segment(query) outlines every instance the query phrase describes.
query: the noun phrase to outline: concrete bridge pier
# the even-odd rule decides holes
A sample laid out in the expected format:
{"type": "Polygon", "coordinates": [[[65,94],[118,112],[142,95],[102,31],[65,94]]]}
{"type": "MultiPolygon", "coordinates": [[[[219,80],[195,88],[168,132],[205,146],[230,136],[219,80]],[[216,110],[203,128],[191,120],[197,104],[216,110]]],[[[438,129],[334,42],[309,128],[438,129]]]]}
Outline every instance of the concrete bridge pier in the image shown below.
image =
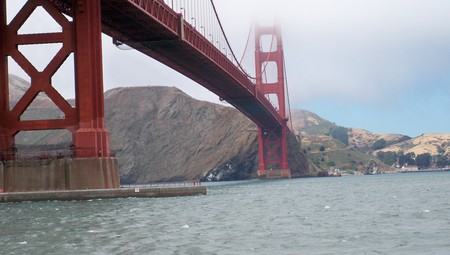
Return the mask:
{"type": "Polygon", "coordinates": [[[119,176],[117,159],[111,156],[108,132],[105,128],[104,117],[103,78],[102,61],[101,34],[101,0],[76,0],[69,7],[73,20],[69,19],[50,0],[34,0],[26,2],[9,24],[7,20],[6,1],[0,1],[0,82],[0,163],[0,191],[7,192],[65,190],[106,189],[119,188],[119,176]],[[64,158],[54,157],[35,160],[19,160],[14,137],[22,131],[66,129],[72,133],[71,156],[64,158]],[[71,105],[53,86],[52,78],[71,53],[74,55],[75,105],[71,105]],[[8,58],[14,60],[30,77],[31,85],[14,106],[10,107],[9,94],[8,58]],[[63,114],[64,118],[22,120],[21,116],[27,110],[39,93],[45,93],[63,114]],[[19,50],[22,45],[39,45],[58,43],[62,47],[43,70],[39,70],[19,50]],[[61,27],[61,31],[36,34],[20,34],[19,30],[39,6],[61,27]]]}
{"type": "Polygon", "coordinates": [[[118,162],[116,158],[64,158],[60,159],[24,160],[6,161],[0,164],[0,192],[24,192],[47,191],[78,190],[95,189],[116,189],[120,188],[118,169],[118,162]]]}

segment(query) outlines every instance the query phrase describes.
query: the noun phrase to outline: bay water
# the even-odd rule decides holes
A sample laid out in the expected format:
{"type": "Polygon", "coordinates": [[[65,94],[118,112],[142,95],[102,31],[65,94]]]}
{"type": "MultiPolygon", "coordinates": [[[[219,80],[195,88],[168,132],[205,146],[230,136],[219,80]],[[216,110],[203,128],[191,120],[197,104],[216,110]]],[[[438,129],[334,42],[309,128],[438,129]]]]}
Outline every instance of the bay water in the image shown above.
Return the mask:
{"type": "Polygon", "coordinates": [[[349,176],[333,178],[316,178],[281,180],[257,180],[208,184],[208,195],[188,197],[111,199],[61,202],[56,201],[38,202],[0,203],[0,254],[166,254],[170,255],[185,254],[450,254],[450,172],[436,173],[420,173],[362,176],[349,176]]]}

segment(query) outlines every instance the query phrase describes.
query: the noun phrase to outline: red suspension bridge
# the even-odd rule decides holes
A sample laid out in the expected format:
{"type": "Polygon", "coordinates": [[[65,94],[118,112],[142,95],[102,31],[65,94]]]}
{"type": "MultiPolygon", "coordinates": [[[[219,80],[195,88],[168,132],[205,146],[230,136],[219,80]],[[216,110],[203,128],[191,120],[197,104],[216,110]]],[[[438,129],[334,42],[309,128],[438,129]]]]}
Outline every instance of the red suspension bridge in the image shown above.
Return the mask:
{"type": "Polygon", "coordinates": [[[0,57],[0,160],[13,163],[16,159],[15,136],[20,131],[66,129],[72,133],[73,159],[47,174],[40,184],[19,181],[26,173],[17,168],[12,173],[6,168],[0,172],[0,184],[5,191],[26,190],[33,185],[40,189],[118,188],[119,184],[117,160],[111,157],[108,132],[104,125],[104,110],[101,37],[102,32],[114,38],[117,44],[123,43],[157,60],[197,82],[231,104],[257,124],[259,141],[259,157],[258,176],[266,177],[276,172],[277,177],[290,177],[287,153],[287,136],[288,132],[284,64],[281,33],[273,27],[255,27],[255,75],[250,75],[242,68],[229,43],[212,0],[164,0],[28,0],[21,10],[7,23],[7,0],[0,0],[0,57]],[[71,106],[52,85],[52,77],[70,55],[74,54],[75,106],[71,106]],[[38,94],[44,92],[64,114],[64,118],[39,120],[20,120],[22,116],[38,94]],[[10,108],[8,77],[8,58],[12,59],[31,77],[31,86],[14,106],[10,108]],[[61,31],[35,34],[20,34],[19,30],[37,7],[42,7],[61,27],[61,31]],[[41,72],[21,53],[19,45],[62,44],[61,48],[47,66],[41,72]],[[264,35],[272,37],[272,45],[267,52],[261,46],[261,39],[264,35]],[[266,69],[269,63],[276,65],[275,76],[268,81],[266,69]],[[275,97],[275,104],[269,101],[268,97],[275,97]],[[62,168],[66,169],[64,175],[58,172],[62,168]]]}

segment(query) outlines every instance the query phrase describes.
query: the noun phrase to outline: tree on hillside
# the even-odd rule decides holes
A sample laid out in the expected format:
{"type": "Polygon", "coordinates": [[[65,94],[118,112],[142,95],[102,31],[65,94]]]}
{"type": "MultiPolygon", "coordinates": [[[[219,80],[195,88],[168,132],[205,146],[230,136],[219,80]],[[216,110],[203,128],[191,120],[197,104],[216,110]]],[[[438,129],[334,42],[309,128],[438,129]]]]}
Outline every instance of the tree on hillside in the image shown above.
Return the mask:
{"type": "Polygon", "coordinates": [[[348,132],[348,128],[343,127],[339,126],[335,126],[330,128],[329,133],[330,136],[348,146],[349,142],[348,132]]]}
{"type": "Polygon", "coordinates": [[[414,165],[416,164],[415,159],[416,156],[414,152],[411,152],[406,154],[405,155],[403,151],[399,151],[397,154],[397,158],[400,166],[409,165],[414,165]]]}
{"type": "Polygon", "coordinates": [[[416,164],[420,169],[424,168],[428,168],[430,166],[432,157],[430,153],[425,153],[417,155],[416,160],[416,164]]]}
{"type": "Polygon", "coordinates": [[[435,160],[436,164],[437,167],[442,168],[448,165],[449,161],[447,156],[445,155],[437,155],[435,160]]]}
{"type": "Polygon", "coordinates": [[[385,139],[381,138],[382,139],[379,139],[373,143],[372,148],[374,150],[378,150],[382,149],[386,147],[387,143],[385,139]]]}
{"type": "Polygon", "coordinates": [[[383,162],[384,164],[389,165],[393,165],[397,160],[397,153],[395,152],[390,151],[386,152],[381,151],[377,152],[377,158],[383,162]]]}
{"type": "Polygon", "coordinates": [[[415,159],[416,157],[416,156],[414,152],[410,152],[404,155],[405,157],[405,163],[408,165],[415,165],[416,163],[415,159]]]}

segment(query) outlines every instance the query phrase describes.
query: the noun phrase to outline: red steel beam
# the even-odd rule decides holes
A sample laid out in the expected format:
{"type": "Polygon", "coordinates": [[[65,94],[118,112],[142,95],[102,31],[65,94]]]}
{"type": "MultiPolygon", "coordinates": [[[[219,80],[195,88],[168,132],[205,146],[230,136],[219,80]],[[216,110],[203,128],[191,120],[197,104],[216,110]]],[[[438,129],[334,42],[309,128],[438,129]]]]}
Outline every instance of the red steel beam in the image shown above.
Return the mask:
{"type": "MultiPolygon", "coordinates": [[[[7,60],[8,60],[7,48],[4,42],[1,42],[0,45],[0,160],[14,159],[14,155],[8,151],[12,152],[14,144],[14,136],[11,134],[9,126],[10,115],[9,110],[9,93],[8,64],[7,60]]],[[[6,1],[0,1],[0,36],[4,41],[7,37],[7,18],[6,1]]]]}
{"type": "Polygon", "coordinates": [[[273,27],[261,27],[257,26],[255,30],[255,57],[256,85],[257,89],[265,95],[276,94],[278,103],[277,107],[279,115],[284,121],[281,127],[268,128],[263,126],[258,126],[259,159],[258,172],[258,176],[268,176],[267,170],[272,169],[280,169],[282,177],[290,177],[290,171],[288,163],[287,140],[287,134],[288,130],[287,123],[284,84],[284,70],[283,51],[280,31],[273,27]],[[277,67],[277,82],[273,83],[267,83],[263,78],[263,73],[269,62],[274,62],[277,67]],[[277,46],[276,50],[269,49],[269,52],[263,51],[260,46],[262,35],[272,36],[272,39],[276,39],[277,46]]]}
{"type": "Polygon", "coordinates": [[[6,24],[6,1],[0,1],[0,11],[1,15],[0,32],[3,40],[0,45],[0,155],[5,151],[13,151],[14,143],[14,136],[21,131],[60,129],[67,129],[72,132],[74,148],[85,148],[74,156],[81,157],[110,157],[109,135],[104,126],[104,110],[101,45],[101,16],[100,0],[81,0],[71,1],[69,9],[74,21],[69,21],[61,12],[60,6],[48,0],[29,0],[12,20],[10,24],[6,24]],[[52,77],[66,60],[72,52],[74,53],[75,67],[75,78],[76,104],[75,109],[65,100],[51,84],[52,77]],[[9,109],[9,101],[7,59],[9,55],[31,77],[31,86],[18,101],[13,109],[9,109]],[[18,31],[38,6],[42,6],[62,28],[62,33],[19,34],[18,31]],[[25,112],[40,92],[45,93],[64,114],[64,119],[26,120],[20,121],[21,115],[25,112]],[[61,43],[62,47],[43,70],[39,71],[19,50],[19,45],[33,45],[46,43],[61,43]]]}
{"type": "Polygon", "coordinates": [[[104,123],[104,108],[103,85],[102,58],[101,35],[101,17],[100,0],[77,0],[73,10],[75,29],[75,72],[76,94],[76,104],[78,112],[77,120],[78,124],[76,130],[73,134],[73,143],[76,148],[87,148],[94,149],[90,152],[87,150],[81,153],[76,157],[91,157],[97,155],[100,157],[108,157],[110,153],[109,134],[105,128],[104,123]],[[94,152],[94,155],[89,154],[94,152]]]}
{"type": "MultiPolygon", "coordinates": [[[[156,0],[102,0],[102,16],[103,32],[131,46],[141,52],[157,60],[192,79],[230,103],[259,125],[267,127],[282,126],[284,121],[263,94],[255,89],[255,85],[219,50],[189,24],[183,20],[181,15],[174,11],[162,1],[156,0]]],[[[50,0],[63,11],[69,14],[74,11],[70,8],[71,0],[50,0]]]]}

